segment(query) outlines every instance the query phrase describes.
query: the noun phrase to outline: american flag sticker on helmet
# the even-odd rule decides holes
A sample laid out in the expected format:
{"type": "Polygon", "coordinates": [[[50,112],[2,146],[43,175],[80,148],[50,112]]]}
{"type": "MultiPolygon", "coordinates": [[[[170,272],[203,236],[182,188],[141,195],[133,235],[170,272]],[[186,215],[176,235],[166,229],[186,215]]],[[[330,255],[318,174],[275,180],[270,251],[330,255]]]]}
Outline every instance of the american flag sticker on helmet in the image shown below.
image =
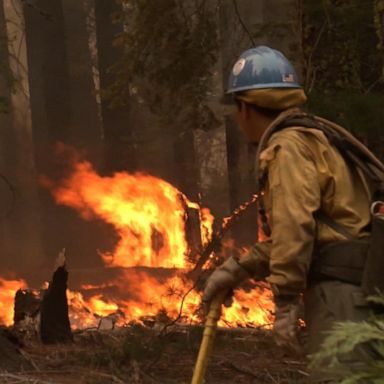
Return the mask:
{"type": "Polygon", "coordinates": [[[294,75],[291,73],[287,74],[283,74],[282,77],[282,81],[285,82],[293,83],[294,81],[294,75]]]}

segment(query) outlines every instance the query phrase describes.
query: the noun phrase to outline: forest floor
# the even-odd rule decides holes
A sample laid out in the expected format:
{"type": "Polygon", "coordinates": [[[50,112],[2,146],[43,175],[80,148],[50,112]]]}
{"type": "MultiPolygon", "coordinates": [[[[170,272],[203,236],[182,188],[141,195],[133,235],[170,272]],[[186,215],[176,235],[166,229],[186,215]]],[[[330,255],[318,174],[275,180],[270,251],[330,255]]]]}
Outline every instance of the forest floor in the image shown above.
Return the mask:
{"type": "MultiPolygon", "coordinates": [[[[61,345],[43,345],[36,340],[25,341],[22,347],[10,342],[5,337],[0,337],[0,384],[6,384],[162,384],[186,384],[190,382],[196,357],[201,340],[202,328],[193,326],[176,326],[170,329],[162,337],[153,329],[142,326],[131,326],[107,331],[89,330],[75,333],[73,343],[61,345]]],[[[241,384],[266,383],[283,384],[304,383],[307,376],[305,362],[284,356],[274,344],[269,331],[244,329],[220,329],[216,337],[213,355],[208,366],[205,384],[217,384],[236,383],[241,384]]]]}

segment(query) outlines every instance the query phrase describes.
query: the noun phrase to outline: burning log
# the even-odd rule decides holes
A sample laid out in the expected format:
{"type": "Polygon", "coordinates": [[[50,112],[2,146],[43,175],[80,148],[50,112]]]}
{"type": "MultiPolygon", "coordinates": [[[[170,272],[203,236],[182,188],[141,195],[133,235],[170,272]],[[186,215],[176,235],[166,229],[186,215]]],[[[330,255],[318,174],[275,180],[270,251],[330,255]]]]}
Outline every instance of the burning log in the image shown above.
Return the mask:
{"type": "Polygon", "coordinates": [[[70,326],[67,298],[66,294],[67,286],[68,273],[65,266],[65,248],[60,253],[56,262],[56,268],[48,288],[43,297],[41,305],[40,333],[41,341],[46,344],[62,343],[72,341],[73,338],[70,326]]]}
{"type": "Polygon", "coordinates": [[[198,209],[191,208],[185,205],[186,215],[185,232],[186,238],[189,248],[189,258],[191,262],[195,263],[197,255],[201,252],[202,244],[201,240],[200,219],[200,214],[198,209]]]}

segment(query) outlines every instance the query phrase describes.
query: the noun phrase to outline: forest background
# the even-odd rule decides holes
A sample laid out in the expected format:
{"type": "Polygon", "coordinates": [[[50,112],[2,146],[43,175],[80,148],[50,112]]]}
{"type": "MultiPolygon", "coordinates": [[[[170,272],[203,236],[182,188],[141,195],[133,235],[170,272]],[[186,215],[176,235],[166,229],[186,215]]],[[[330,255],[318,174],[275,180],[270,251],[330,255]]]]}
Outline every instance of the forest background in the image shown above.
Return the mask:
{"type": "MultiPolygon", "coordinates": [[[[86,222],[70,209],[55,204],[49,192],[38,184],[39,175],[62,178],[66,168],[55,154],[56,143],[64,143],[77,149],[104,176],[119,171],[148,173],[168,181],[193,200],[210,208],[219,221],[254,192],[254,148],[248,145],[242,136],[233,117],[233,108],[224,103],[224,93],[229,72],[238,55],[252,46],[263,44],[282,50],[295,65],[309,98],[306,108],[343,125],[364,140],[380,157],[384,157],[384,89],[383,76],[384,0],[373,0],[77,0],[0,0],[0,174],[0,242],[2,246],[0,271],[33,271],[54,259],[64,245],[71,256],[71,267],[84,268],[102,265],[96,250],[111,247],[111,229],[101,222],[86,222]]],[[[250,245],[255,238],[255,212],[251,210],[233,231],[239,245],[250,245]]]]}

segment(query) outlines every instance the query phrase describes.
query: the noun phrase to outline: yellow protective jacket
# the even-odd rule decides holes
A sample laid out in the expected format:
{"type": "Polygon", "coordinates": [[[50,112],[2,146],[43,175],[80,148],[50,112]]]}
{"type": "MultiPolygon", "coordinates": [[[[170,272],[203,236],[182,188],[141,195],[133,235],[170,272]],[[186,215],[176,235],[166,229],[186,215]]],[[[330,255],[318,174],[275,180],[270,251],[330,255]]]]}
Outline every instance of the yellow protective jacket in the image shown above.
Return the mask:
{"type": "Polygon", "coordinates": [[[275,294],[300,294],[306,289],[308,274],[314,249],[318,245],[344,239],[342,235],[320,221],[314,220],[314,213],[320,209],[330,218],[342,225],[354,236],[361,237],[369,235],[366,229],[370,222],[369,202],[370,198],[370,190],[360,170],[352,166],[348,166],[337,149],[330,145],[323,132],[319,130],[300,127],[289,127],[272,135],[265,150],[261,154],[261,167],[268,171],[268,183],[266,189],[266,204],[269,211],[272,231],[270,239],[255,245],[250,252],[240,259],[240,263],[255,279],[267,279],[275,294]]]}

